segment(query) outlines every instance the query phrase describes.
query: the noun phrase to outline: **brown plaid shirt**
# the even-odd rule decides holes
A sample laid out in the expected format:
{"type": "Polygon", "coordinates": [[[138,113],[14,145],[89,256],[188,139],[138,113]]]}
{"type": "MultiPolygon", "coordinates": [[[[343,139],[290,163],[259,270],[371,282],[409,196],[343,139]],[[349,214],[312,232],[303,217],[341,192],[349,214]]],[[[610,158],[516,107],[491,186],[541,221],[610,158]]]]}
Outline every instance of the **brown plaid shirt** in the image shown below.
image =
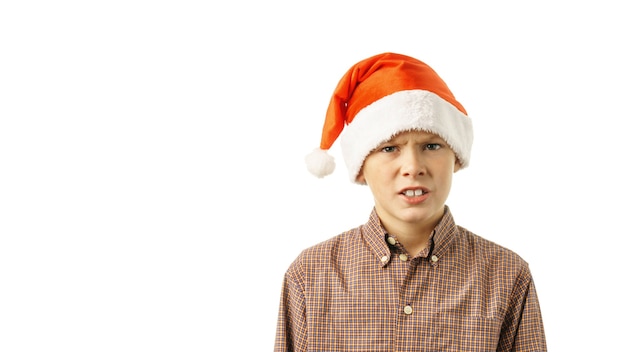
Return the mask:
{"type": "Polygon", "coordinates": [[[371,213],[369,221],[365,224],[303,251],[287,270],[284,278],[274,352],[317,351],[321,352],[348,351],[547,351],[541,313],[532,277],[526,262],[513,252],[478,236],[455,224],[447,206],[445,214],[431,236],[431,246],[412,259],[394,238],[385,233],[375,211],[371,213]]]}

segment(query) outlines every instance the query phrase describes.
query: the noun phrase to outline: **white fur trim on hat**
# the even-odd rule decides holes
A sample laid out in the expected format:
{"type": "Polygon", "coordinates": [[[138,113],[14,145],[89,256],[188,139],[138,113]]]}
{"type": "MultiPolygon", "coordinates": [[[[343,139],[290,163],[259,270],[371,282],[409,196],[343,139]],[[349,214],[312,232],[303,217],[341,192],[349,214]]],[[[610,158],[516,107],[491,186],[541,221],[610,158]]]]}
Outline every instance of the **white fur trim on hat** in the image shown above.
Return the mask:
{"type": "Polygon", "coordinates": [[[355,183],[364,161],[371,151],[400,132],[411,130],[422,130],[436,134],[443,138],[455,153],[462,168],[468,167],[473,139],[473,129],[471,119],[461,112],[453,105],[432,92],[421,90],[406,90],[391,94],[380,99],[360,110],[351,123],[345,127],[341,137],[341,147],[348,172],[351,181],[355,183]]]}

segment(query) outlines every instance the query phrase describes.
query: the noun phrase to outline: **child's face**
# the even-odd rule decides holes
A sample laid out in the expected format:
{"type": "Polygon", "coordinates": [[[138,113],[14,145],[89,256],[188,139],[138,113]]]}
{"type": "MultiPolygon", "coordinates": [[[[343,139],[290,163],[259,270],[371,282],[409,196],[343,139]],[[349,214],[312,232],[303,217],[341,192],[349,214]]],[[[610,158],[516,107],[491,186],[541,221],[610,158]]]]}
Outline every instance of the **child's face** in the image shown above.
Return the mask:
{"type": "Polygon", "coordinates": [[[388,231],[397,226],[405,226],[409,223],[422,226],[437,223],[443,214],[444,206],[450,191],[453,173],[460,169],[454,152],[440,136],[422,131],[408,131],[397,135],[389,141],[381,144],[369,154],[365,160],[357,181],[368,184],[374,196],[377,213],[388,231]]]}

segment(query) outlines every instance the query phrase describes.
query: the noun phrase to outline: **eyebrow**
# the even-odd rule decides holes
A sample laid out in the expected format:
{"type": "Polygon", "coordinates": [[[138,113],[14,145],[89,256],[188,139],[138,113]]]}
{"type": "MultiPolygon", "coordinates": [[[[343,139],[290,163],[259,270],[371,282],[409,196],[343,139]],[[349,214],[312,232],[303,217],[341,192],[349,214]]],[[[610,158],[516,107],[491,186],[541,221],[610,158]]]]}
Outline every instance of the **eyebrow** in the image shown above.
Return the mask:
{"type": "MultiPolygon", "coordinates": [[[[421,135],[417,138],[417,142],[420,143],[439,142],[448,143],[440,136],[435,134],[431,134],[429,135],[421,135]]],[[[397,143],[405,138],[407,138],[403,136],[394,136],[388,140],[381,143],[380,145],[383,145],[389,143],[397,143]]]]}

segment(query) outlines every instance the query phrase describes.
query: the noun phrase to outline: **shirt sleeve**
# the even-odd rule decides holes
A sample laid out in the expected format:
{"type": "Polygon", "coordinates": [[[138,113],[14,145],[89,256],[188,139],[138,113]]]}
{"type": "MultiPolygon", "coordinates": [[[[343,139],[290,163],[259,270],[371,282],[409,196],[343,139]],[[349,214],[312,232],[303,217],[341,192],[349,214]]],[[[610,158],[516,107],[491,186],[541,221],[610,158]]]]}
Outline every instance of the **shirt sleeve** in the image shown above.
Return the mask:
{"type": "Polygon", "coordinates": [[[502,326],[498,351],[508,351],[512,352],[523,351],[547,351],[546,341],[538,298],[533,280],[528,266],[524,266],[518,278],[517,283],[512,294],[508,310],[502,326]]]}
{"type": "Polygon", "coordinates": [[[306,351],[307,345],[307,325],[306,318],[305,297],[302,282],[298,278],[294,271],[294,264],[285,275],[282,288],[275,341],[274,352],[302,352],[306,351]]]}

